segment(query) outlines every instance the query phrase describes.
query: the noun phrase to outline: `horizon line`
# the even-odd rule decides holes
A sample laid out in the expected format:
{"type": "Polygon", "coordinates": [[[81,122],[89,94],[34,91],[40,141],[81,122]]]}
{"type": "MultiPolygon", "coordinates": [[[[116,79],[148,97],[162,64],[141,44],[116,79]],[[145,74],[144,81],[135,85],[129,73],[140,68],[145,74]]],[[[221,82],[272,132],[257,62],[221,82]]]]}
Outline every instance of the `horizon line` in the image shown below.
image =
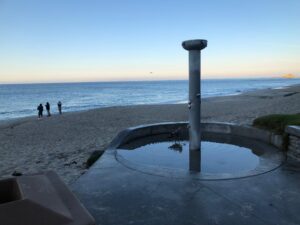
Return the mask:
{"type": "MultiPolygon", "coordinates": [[[[166,79],[156,80],[158,79],[152,80],[142,80],[136,79],[138,80],[116,80],[106,81],[108,80],[102,81],[93,80],[89,81],[58,81],[32,82],[0,82],[0,85],[13,85],[32,84],[67,84],[86,83],[112,83],[131,82],[158,82],[177,81],[188,81],[188,79],[166,79]]],[[[300,79],[300,77],[299,76],[294,78],[285,78],[281,76],[257,76],[253,77],[249,76],[250,77],[231,77],[225,78],[221,77],[207,78],[203,78],[200,80],[236,80],[255,79],[300,79]]]]}

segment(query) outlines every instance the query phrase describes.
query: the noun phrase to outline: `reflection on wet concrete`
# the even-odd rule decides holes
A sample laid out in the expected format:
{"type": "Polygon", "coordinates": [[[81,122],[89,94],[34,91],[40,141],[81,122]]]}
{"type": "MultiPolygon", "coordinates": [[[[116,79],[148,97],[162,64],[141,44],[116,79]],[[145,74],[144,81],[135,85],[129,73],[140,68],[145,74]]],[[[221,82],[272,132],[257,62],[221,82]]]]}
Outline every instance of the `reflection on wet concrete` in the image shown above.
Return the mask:
{"type": "Polygon", "coordinates": [[[180,135],[171,135],[168,133],[147,136],[133,140],[124,144],[118,148],[115,155],[117,160],[125,166],[136,170],[159,175],[177,177],[181,177],[188,173],[192,174],[200,179],[225,179],[235,177],[242,177],[266,172],[280,166],[285,157],[279,150],[265,143],[239,136],[225,134],[211,133],[202,133],[201,151],[189,151],[189,147],[188,136],[183,131],[180,135]]]}
{"type": "Polygon", "coordinates": [[[201,172],[201,150],[196,150],[192,151],[189,151],[189,170],[193,172],[201,172]]]}

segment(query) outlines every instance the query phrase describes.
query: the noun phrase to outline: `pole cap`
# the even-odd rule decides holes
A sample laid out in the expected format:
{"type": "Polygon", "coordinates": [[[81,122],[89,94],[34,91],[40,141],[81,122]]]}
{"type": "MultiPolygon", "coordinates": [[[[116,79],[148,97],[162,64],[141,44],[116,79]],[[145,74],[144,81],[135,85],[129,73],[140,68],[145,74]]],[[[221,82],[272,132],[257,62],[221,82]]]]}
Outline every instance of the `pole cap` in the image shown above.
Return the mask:
{"type": "Polygon", "coordinates": [[[189,40],[182,42],[182,47],[186,50],[190,51],[191,50],[200,50],[204,49],[207,45],[207,40],[201,39],[197,39],[193,40],[189,40]]]}

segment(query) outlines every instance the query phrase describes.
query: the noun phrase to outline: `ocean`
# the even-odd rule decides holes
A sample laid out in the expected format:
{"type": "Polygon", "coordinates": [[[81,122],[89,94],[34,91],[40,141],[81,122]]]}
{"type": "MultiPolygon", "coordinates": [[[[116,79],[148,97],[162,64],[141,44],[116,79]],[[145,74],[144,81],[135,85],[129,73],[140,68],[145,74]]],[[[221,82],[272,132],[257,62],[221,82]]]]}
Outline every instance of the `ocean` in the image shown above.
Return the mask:
{"type": "MultiPolygon", "coordinates": [[[[61,101],[63,105],[63,112],[79,111],[97,108],[113,106],[120,106],[146,104],[179,103],[187,102],[188,96],[188,80],[181,80],[179,81],[143,81],[121,82],[102,82],[80,83],[62,83],[40,84],[0,84],[0,120],[4,120],[29,116],[37,115],[37,105],[41,103],[45,105],[46,101],[50,103],[52,113],[57,113],[57,102],[61,101]]],[[[276,78],[272,79],[209,79],[201,81],[201,93],[203,98],[218,96],[238,95],[244,92],[268,88],[281,88],[292,85],[300,84],[300,79],[289,79],[276,78]]]]}

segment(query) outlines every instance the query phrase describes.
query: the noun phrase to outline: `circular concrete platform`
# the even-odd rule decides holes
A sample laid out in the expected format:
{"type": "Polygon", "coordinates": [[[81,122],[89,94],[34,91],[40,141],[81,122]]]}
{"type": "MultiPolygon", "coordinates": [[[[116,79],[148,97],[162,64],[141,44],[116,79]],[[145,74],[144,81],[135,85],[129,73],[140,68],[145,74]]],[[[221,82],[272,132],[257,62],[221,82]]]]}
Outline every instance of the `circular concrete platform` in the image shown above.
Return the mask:
{"type": "Polygon", "coordinates": [[[255,140],[235,135],[208,133],[204,133],[202,146],[202,160],[197,156],[201,162],[201,172],[189,171],[188,148],[188,142],[186,145],[185,136],[176,141],[184,146],[181,152],[170,150],[167,146],[174,142],[174,137],[170,138],[169,134],[151,135],[136,139],[119,147],[115,153],[116,160],[123,165],[133,170],[153,175],[177,178],[184,178],[188,177],[194,179],[206,180],[227,179],[234,179],[257,175],[269,172],[279,167],[285,160],[285,155],[278,149],[268,144],[255,140]]]}

